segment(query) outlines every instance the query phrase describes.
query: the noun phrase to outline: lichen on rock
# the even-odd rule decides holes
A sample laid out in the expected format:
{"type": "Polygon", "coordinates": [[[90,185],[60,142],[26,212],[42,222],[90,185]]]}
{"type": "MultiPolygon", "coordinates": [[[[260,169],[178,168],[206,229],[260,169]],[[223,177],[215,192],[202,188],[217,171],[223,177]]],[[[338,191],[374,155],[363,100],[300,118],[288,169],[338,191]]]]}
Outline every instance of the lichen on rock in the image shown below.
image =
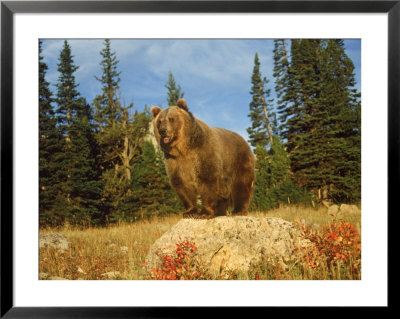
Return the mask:
{"type": "Polygon", "coordinates": [[[300,247],[309,244],[303,238],[300,231],[292,223],[279,218],[240,216],[230,217],[223,216],[208,220],[182,219],[155,242],[150,249],[146,258],[146,263],[148,270],[160,267],[161,261],[156,252],[163,251],[164,254],[172,254],[177,243],[183,240],[188,240],[196,245],[197,249],[195,257],[197,264],[205,268],[207,272],[220,277],[233,272],[247,273],[252,265],[256,265],[263,262],[278,262],[284,266],[294,259],[294,246],[300,247]]]}

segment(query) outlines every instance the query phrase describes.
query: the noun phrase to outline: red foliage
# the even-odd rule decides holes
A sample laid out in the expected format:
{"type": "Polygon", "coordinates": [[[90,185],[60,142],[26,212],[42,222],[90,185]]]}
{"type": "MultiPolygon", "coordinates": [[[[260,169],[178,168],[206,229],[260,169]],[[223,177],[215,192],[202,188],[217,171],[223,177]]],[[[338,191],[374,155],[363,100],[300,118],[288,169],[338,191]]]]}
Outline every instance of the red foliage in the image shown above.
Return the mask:
{"type": "Polygon", "coordinates": [[[187,240],[185,240],[175,244],[176,246],[175,250],[172,255],[164,254],[161,249],[155,253],[161,260],[161,264],[160,268],[152,268],[150,275],[151,279],[158,280],[179,280],[183,279],[188,280],[193,279],[197,279],[199,275],[193,268],[193,258],[197,250],[197,248],[195,244],[187,240]]]}
{"type": "Polygon", "coordinates": [[[296,247],[295,250],[300,253],[306,267],[316,268],[320,266],[322,262],[326,262],[327,265],[337,264],[339,262],[352,264],[352,271],[356,271],[360,267],[361,261],[361,241],[359,235],[351,224],[343,221],[338,222],[338,223],[326,224],[319,230],[315,230],[310,227],[303,224],[298,224],[299,228],[303,231],[304,237],[314,244],[309,247],[296,247]]]}

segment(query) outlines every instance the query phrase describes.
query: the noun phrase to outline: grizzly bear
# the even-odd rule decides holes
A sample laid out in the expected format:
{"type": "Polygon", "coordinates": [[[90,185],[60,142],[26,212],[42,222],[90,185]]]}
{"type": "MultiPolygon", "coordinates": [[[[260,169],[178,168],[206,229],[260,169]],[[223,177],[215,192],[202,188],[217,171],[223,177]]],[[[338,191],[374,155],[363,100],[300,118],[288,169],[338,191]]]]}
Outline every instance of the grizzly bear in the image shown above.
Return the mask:
{"type": "Polygon", "coordinates": [[[221,128],[213,128],[193,116],[189,110],[185,99],[179,99],[176,105],[163,110],[156,106],[152,107],[154,134],[164,154],[167,173],[169,177],[170,183],[177,193],[186,210],[183,215],[184,218],[208,219],[213,217],[226,215],[230,204],[234,204],[232,215],[247,215],[254,184],[254,155],[246,141],[239,135],[234,132],[221,128]],[[197,205],[197,195],[201,198],[202,208],[199,212],[197,205]]]}

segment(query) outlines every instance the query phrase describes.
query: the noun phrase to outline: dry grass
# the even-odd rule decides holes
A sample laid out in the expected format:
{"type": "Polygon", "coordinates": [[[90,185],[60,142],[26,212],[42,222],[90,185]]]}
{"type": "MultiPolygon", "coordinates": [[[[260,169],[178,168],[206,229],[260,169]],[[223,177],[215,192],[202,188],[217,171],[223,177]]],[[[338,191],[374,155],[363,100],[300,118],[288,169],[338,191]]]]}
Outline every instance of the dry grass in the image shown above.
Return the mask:
{"type": "Polygon", "coordinates": [[[353,225],[360,234],[361,228],[361,214],[349,214],[345,215],[340,212],[334,216],[328,215],[325,207],[316,209],[309,207],[305,208],[300,206],[285,206],[265,212],[254,212],[250,214],[257,217],[276,217],[281,218],[288,221],[293,222],[297,220],[318,229],[324,224],[334,222],[338,220],[342,220],[349,223],[353,225]]]}
{"type": "MultiPolygon", "coordinates": [[[[103,228],[91,228],[83,230],[74,229],[67,227],[56,231],[62,233],[67,237],[71,247],[66,251],[62,252],[51,249],[40,249],[39,262],[39,269],[40,273],[45,273],[51,276],[56,276],[68,279],[144,279],[145,273],[142,266],[147,253],[153,242],[180,220],[180,216],[173,216],[166,218],[160,218],[148,221],[140,221],[134,224],[124,224],[103,228]],[[113,278],[109,278],[104,274],[110,272],[118,272],[113,278]]],[[[41,233],[52,232],[52,229],[40,230],[41,233]]]]}
{"type": "MultiPolygon", "coordinates": [[[[144,221],[140,221],[133,224],[124,224],[112,226],[105,228],[91,228],[82,230],[65,227],[60,230],[44,229],[39,231],[43,233],[56,231],[66,235],[71,247],[65,251],[58,251],[51,249],[40,249],[39,256],[39,272],[67,279],[96,280],[116,279],[127,280],[151,279],[144,269],[143,264],[148,251],[153,242],[180,220],[181,216],[175,215],[173,216],[144,221]]],[[[231,279],[360,279],[360,273],[352,271],[352,265],[343,267],[344,264],[337,263],[315,269],[308,267],[303,263],[295,263],[288,269],[282,269],[278,264],[274,265],[269,264],[257,265],[247,274],[233,274],[231,279]]],[[[361,223],[361,214],[344,216],[328,216],[326,208],[315,209],[290,206],[265,212],[252,212],[251,216],[264,217],[278,217],[292,222],[296,222],[318,232],[326,224],[334,223],[340,219],[354,226],[355,231],[360,233],[361,223]]],[[[197,279],[211,279],[206,277],[197,279]]]]}

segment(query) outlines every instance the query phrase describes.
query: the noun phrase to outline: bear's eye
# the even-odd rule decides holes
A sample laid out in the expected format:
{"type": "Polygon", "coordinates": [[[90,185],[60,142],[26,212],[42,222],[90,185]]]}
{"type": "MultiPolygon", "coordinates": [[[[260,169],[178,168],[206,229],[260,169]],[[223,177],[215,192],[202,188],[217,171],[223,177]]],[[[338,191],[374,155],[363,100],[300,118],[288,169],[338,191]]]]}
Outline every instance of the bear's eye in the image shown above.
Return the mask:
{"type": "Polygon", "coordinates": [[[171,122],[174,122],[176,120],[172,117],[170,117],[167,119],[171,122]]]}

